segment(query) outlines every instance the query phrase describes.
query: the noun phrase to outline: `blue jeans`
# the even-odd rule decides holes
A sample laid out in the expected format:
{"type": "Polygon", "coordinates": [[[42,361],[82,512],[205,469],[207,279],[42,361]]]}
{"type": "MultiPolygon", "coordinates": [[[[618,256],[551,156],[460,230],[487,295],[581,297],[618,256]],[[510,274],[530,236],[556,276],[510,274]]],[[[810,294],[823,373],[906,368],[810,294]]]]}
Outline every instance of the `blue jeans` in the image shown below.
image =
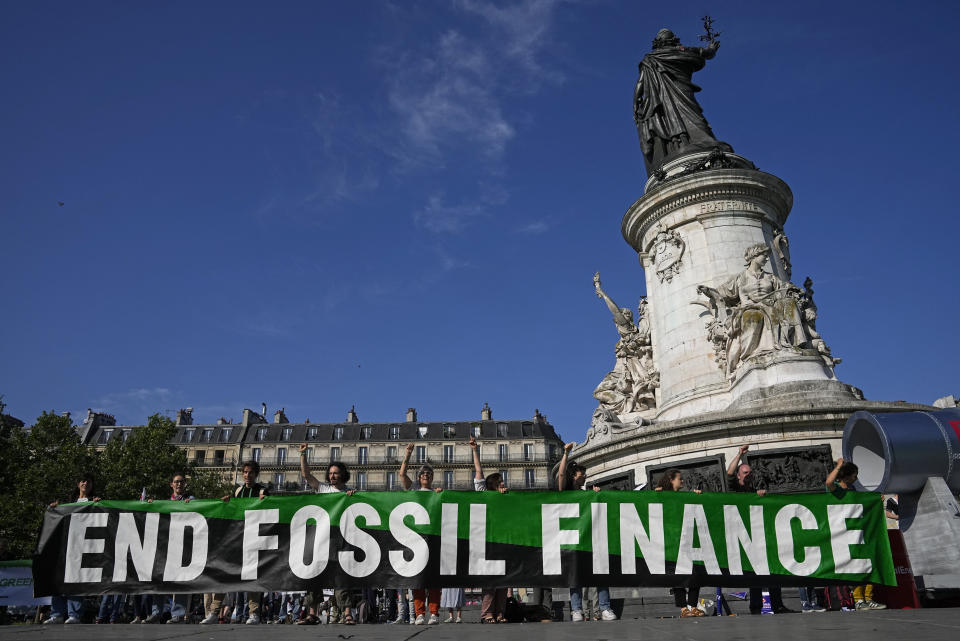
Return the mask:
{"type": "Polygon", "coordinates": [[[50,617],[58,616],[62,618],[80,618],[83,611],[83,599],[70,598],[63,596],[53,596],[51,602],[51,610],[50,617]]]}
{"type": "Polygon", "coordinates": [[[186,613],[186,605],[191,595],[183,594],[180,595],[170,595],[169,599],[161,597],[155,597],[152,607],[152,614],[170,613],[171,617],[184,616],[186,613]],[[157,602],[158,599],[162,599],[162,604],[157,602]]]}
{"type": "Polygon", "coordinates": [[[103,621],[116,622],[121,616],[126,600],[126,595],[120,594],[109,594],[103,596],[101,600],[97,619],[103,621]]]}
{"type": "Polygon", "coordinates": [[[800,587],[799,592],[801,603],[803,609],[818,607],[818,601],[816,591],[816,589],[812,587],[800,587]]]}
{"type": "MultiPolygon", "coordinates": [[[[611,606],[610,601],[609,588],[605,587],[597,587],[597,604],[600,611],[610,610],[611,606]]],[[[571,611],[582,611],[582,587],[570,587],[570,597],[571,611]]]]}

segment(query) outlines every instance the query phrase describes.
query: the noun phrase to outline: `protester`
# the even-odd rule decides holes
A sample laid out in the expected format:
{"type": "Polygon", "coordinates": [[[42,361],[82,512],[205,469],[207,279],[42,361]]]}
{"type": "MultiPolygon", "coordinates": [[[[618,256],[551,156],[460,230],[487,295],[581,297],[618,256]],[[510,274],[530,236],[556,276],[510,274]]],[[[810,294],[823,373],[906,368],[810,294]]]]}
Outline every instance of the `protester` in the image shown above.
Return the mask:
{"type": "MultiPolygon", "coordinates": [[[[413,590],[415,611],[416,615],[415,625],[435,625],[439,623],[439,602],[441,595],[441,588],[418,588],[413,590]],[[429,600],[430,618],[425,620],[426,609],[424,601],[425,595],[429,600]]],[[[418,471],[417,476],[418,486],[416,491],[430,491],[441,492],[443,488],[433,488],[434,471],[431,465],[423,464],[418,471]]],[[[413,483],[407,473],[408,464],[415,447],[413,443],[409,443],[406,447],[404,457],[400,469],[401,484],[404,490],[411,490],[413,483]]]]}
{"type": "MultiPolygon", "coordinates": [[[[505,613],[507,594],[507,588],[487,588],[482,591],[481,609],[480,616],[481,623],[493,623],[506,622],[505,613]]],[[[480,459],[479,446],[474,436],[468,441],[471,449],[475,473],[474,480],[474,491],[496,491],[502,494],[507,493],[507,488],[500,473],[493,473],[485,477],[480,459]]],[[[460,615],[456,620],[460,623],[460,615]]]]}
{"type": "MultiPolygon", "coordinates": [[[[838,498],[842,498],[848,491],[852,490],[858,476],[858,468],[853,462],[845,462],[843,458],[838,458],[834,468],[828,475],[825,481],[826,490],[838,498]]],[[[853,595],[856,610],[885,610],[887,606],[873,600],[874,585],[870,583],[854,586],[853,595]]]]}
{"type": "MultiPolygon", "coordinates": [[[[355,489],[348,489],[346,485],[350,478],[350,473],[345,463],[338,461],[331,462],[327,467],[325,482],[322,482],[312,474],[307,460],[308,448],[307,442],[299,444],[300,466],[301,474],[311,488],[317,493],[332,493],[343,492],[349,497],[355,493],[355,489]]],[[[334,599],[341,613],[344,625],[354,625],[356,622],[352,613],[353,605],[352,591],[345,589],[335,589],[334,594],[334,599]]]]}
{"type": "MultiPolygon", "coordinates": [[[[699,601],[700,585],[691,578],[689,588],[677,587],[672,589],[676,605],[681,608],[680,618],[705,616],[704,611],[699,608],[699,601]]],[[[682,490],[684,483],[681,470],[672,468],[663,473],[654,491],[667,492],[678,492],[682,490]]],[[[702,490],[694,489],[693,493],[702,494],[702,490]]]]}
{"type": "MultiPolygon", "coordinates": [[[[50,616],[43,624],[76,624],[81,623],[83,600],[61,596],[52,596],[50,616]]],[[[76,489],[73,495],[71,502],[75,503],[94,502],[100,501],[100,497],[95,496],[95,484],[93,475],[85,472],[76,483],[76,489]]],[[[51,508],[59,506],[59,500],[50,503],[51,508]]]]}
{"type": "MultiPolygon", "coordinates": [[[[742,456],[749,450],[749,445],[742,445],[730,463],[726,471],[727,489],[732,492],[753,493],[760,497],[766,496],[767,490],[756,488],[756,483],[751,466],[746,463],[741,463],[742,456]]],[[[783,604],[781,586],[771,586],[767,588],[769,593],[771,610],[774,614],[784,614],[795,613],[795,611],[788,608],[783,604]]],[[[751,615],[761,615],[763,607],[762,587],[749,587],[749,607],[751,615]]]]}
{"type": "MultiPolygon", "coordinates": [[[[569,453],[576,443],[570,442],[565,445],[562,457],[559,466],[557,476],[558,487],[560,491],[571,490],[583,490],[586,480],[586,468],[574,462],[568,462],[569,453]]],[[[601,619],[607,621],[617,620],[617,615],[611,610],[609,588],[597,586],[597,601],[600,612],[601,619]]],[[[570,586],[571,617],[574,622],[584,622],[584,614],[582,608],[582,591],[580,586],[570,586]]],[[[599,491],[599,487],[593,486],[594,491],[599,491]]]]}
{"type": "MultiPolygon", "coordinates": [[[[169,599],[162,600],[162,606],[154,599],[151,615],[143,622],[148,623],[158,623],[164,616],[170,614],[165,623],[177,624],[186,622],[187,608],[191,599],[191,594],[182,595],[172,594],[169,599]]],[[[171,495],[169,500],[188,503],[195,498],[187,492],[185,475],[181,473],[175,473],[172,478],[170,485],[171,489],[171,495]]],[[[150,498],[146,502],[153,503],[154,499],[150,498]]]]}

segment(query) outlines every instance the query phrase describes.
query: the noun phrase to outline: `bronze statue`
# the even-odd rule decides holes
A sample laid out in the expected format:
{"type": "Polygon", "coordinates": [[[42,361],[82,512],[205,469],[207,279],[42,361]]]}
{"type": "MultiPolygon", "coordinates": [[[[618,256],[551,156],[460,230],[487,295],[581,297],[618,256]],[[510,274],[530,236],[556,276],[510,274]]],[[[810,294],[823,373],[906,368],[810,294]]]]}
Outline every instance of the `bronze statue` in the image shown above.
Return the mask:
{"type": "Polygon", "coordinates": [[[639,77],[635,88],[633,110],[648,175],[652,174],[665,163],[690,152],[708,151],[733,152],[732,146],[716,139],[695,97],[700,88],[692,82],[692,75],[704,67],[706,60],[713,58],[719,46],[705,19],[709,43],[707,47],[685,47],[670,29],[661,29],[654,40],[652,49],[639,64],[639,77]]]}

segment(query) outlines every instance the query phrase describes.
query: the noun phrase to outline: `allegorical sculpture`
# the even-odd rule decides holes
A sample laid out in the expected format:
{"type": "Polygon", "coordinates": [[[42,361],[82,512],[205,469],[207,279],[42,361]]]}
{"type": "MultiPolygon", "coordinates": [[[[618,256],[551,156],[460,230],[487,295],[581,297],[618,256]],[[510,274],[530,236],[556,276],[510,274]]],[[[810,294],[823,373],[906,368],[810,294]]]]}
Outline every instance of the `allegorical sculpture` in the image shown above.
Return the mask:
{"type": "Polygon", "coordinates": [[[599,410],[607,411],[606,420],[611,419],[610,412],[619,416],[654,408],[656,404],[655,390],[659,385],[659,375],[653,363],[650,325],[646,315],[647,299],[641,299],[638,308],[638,323],[634,326],[632,311],[627,308],[620,308],[602,289],[598,272],[593,279],[597,296],[603,300],[611,312],[620,337],[615,348],[616,362],[613,370],[608,373],[594,391],[594,396],[599,402],[599,410]]]}
{"type": "Polygon", "coordinates": [[[692,82],[692,75],[705,66],[706,61],[714,57],[720,44],[710,27],[711,21],[708,16],[704,21],[707,32],[701,39],[709,42],[707,47],[683,46],[670,29],[661,29],[653,41],[653,49],[639,62],[639,75],[634,92],[633,111],[648,174],[652,176],[664,163],[691,152],[708,151],[732,152],[730,145],[717,140],[695,97],[700,88],[692,82]]]}
{"type": "Polygon", "coordinates": [[[693,301],[710,309],[713,316],[707,325],[707,336],[715,346],[717,363],[723,367],[728,377],[732,377],[740,365],[752,358],[784,350],[799,352],[807,348],[822,357],[830,368],[838,361],[830,356],[830,352],[815,328],[816,308],[812,300],[812,288],[805,293],[788,281],[784,281],[763,269],[771,251],[764,243],[758,243],[747,248],[744,255],[746,266],[744,270],[716,289],[703,285],[697,286],[697,291],[710,299],[709,305],[701,301],[693,301]]]}

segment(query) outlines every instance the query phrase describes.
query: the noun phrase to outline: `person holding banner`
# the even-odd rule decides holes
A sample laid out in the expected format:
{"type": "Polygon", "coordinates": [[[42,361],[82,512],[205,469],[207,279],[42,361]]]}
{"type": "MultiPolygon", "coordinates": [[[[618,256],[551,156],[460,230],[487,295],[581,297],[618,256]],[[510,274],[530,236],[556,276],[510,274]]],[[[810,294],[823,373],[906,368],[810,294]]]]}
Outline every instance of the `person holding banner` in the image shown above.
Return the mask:
{"type": "MultiPolygon", "coordinates": [[[[50,616],[43,624],[77,624],[81,622],[83,599],[69,598],[62,596],[52,596],[50,616]]],[[[70,502],[79,503],[100,501],[100,497],[94,496],[95,483],[92,473],[86,473],[76,482],[76,489],[70,502]]],[[[51,509],[59,505],[59,499],[50,504],[51,509]]]]}
{"type": "MultiPolygon", "coordinates": [[[[435,625],[439,624],[439,606],[441,595],[441,588],[419,588],[413,590],[416,618],[415,625],[435,625]],[[426,620],[425,596],[429,599],[430,618],[426,620]]],[[[429,464],[423,463],[417,473],[418,486],[417,491],[430,491],[441,492],[443,488],[433,488],[434,470],[429,464]]],[[[410,442],[405,449],[405,454],[400,469],[401,484],[404,490],[411,490],[413,483],[407,473],[408,462],[416,446],[410,442]]]]}
{"type": "MultiPolygon", "coordinates": [[[[179,599],[177,595],[172,594],[169,601],[163,601],[162,612],[158,603],[154,602],[151,616],[144,623],[156,623],[162,618],[163,614],[169,614],[170,618],[165,623],[172,624],[184,623],[186,621],[187,607],[190,601],[190,595],[185,595],[187,600],[179,599]]],[[[170,485],[172,492],[169,500],[188,503],[195,498],[187,492],[185,475],[181,473],[174,473],[170,485]]],[[[150,498],[146,502],[153,503],[154,499],[150,498]]]]}
{"type": "MultiPolygon", "coordinates": [[[[482,590],[482,596],[480,617],[481,623],[488,624],[506,622],[505,613],[507,594],[507,588],[489,588],[482,590]]],[[[488,476],[484,477],[480,456],[479,447],[475,437],[471,436],[469,443],[472,453],[474,467],[475,471],[474,484],[475,491],[497,491],[502,494],[506,494],[508,490],[500,473],[492,473],[488,476]]]]}
{"type": "MultiPolygon", "coordinates": [[[[346,464],[340,461],[332,461],[327,467],[325,482],[322,482],[313,475],[310,469],[308,461],[308,446],[307,442],[301,442],[298,447],[301,474],[311,488],[317,493],[332,493],[343,492],[350,496],[355,493],[355,489],[348,489],[346,485],[350,478],[350,472],[346,464]]],[[[346,589],[336,589],[334,593],[334,601],[342,613],[344,625],[355,625],[355,620],[352,614],[353,602],[351,590],[346,589]]]]}
{"type": "MultiPolygon", "coordinates": [[[[692,584],[689,588],[677,587],[671,590],[674,596],[676,606],[681,608],[680,618],[705,616],[705,612],[698,607],[699,601],[700,585],[692,584]]],[[[655,488],[655,491],[668,492],[678,492],[682,490],[684,484],[681,470],[672,468],[664,472],[655,488]]],[[[694,493],[701,494],[703,490],[693,489],[694,493]]]]}
{"type": "MultiPolygon", "coordinates": [[[[578,463],[568,463],[569,451],[577,444],[573,442],[565,444],[557,475],[558,487],[559,491],[572,490],[583,490],[586,482],[586,469],[578,463]]],[[[618,618],[611,608],[609,592],[609,588],[597,586],[597,604],[601,612],[601,619],[605,621],[612,621],[618,618]]],[[[584,622],[584,616],[582,608],[582,589],[578,586],[570,586],[571,619],[575,622],[584,622]]],[[[593,486],[593,491],[599,491],[598,486],[593,486]]]]}
{"type": "MultiPolygon", "coordinates": [[[[727,482],[727,490],[731,492],[739,492],[756,493],[760,498],[766,495],[766,489],[757,489],[755,485],[755,477],[749,464],[740,461],[749,449],[749,445],[742,445],[726,470],[727,482]]],[[[767,588],[769,593],[771,610],[775,614],[796,613],[784,605],[782,599],[782,592],[780,586],[771,586],[767,588]]],[[[751,615],[761,615],[763,607],[763,587],[750,587],[749,592],[749,607],[751,615]]]]}

